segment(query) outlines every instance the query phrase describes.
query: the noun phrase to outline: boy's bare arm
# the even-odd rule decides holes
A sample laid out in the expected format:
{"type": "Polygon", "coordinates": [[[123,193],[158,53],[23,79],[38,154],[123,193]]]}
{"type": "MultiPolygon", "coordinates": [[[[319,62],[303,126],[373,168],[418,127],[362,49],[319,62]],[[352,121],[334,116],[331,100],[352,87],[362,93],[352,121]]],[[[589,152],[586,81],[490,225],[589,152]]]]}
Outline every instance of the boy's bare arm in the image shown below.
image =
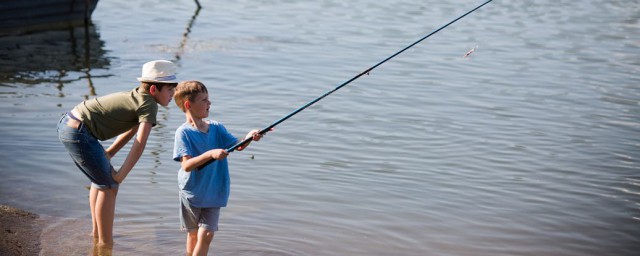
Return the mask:
{"type": "MultiPolygon", "coordinates": [[[[184,171],[189,172],[205,164],[210,162],[212,159],[217,160],[223,159],[227,157],[229,153],[224,149],[212,149],[200,155],[195,157],[189,156],[183,156],[181,160],[181,166],[184,171]]],[[[251,130],[244,139],[251,138],[253,140],[258,141],[264,136],[258,133],[261,130],[251,130]]],[[[250,143],[250,141],[237,148],[238,151],[240,151],[247,147],[250,143]]]]}
{"type": "Polygon", "coordinates": [[[137,130],[136,137],[130,151],[121,167],[118,172],[112,174],[114,179],[117,183],[121,183],[132,169],[135,165],[141,156],[145,148],[151,129],[153,125],[150,123],[144,122],[139,125],[137,130]]]}
{"type": "Polygon", "coordinates": [[[181,162],[181,166],[185,172],[189,172],[203,165],[208,162],[212,159],[218,160],[223,159],[227,157],[229,153],[224,149],[212,149],[200,155],[195,157],[187,156],[182,157],[181,162]]]}
{"type": "Polygon", "coordinates": [[[108,149],[106,149],[107,156],[109,159],[116,155],[117,152],[124,147],[137,132],[139,125],[137,125],[128,131],[118,136],[108,149]]]}

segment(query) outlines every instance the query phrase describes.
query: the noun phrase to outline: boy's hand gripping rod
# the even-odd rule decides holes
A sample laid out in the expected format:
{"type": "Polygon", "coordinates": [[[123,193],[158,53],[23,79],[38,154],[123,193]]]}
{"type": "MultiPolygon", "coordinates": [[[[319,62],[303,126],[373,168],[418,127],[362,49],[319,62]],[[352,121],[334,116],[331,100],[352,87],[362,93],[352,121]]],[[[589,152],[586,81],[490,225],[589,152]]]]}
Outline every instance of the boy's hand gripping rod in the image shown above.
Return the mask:
{"type": "MultiPolygon", "coordinates": [[[[492,1],[493,0],[489,0],[469,11],[441,27],[418,40],[392,55],[360,73],[347,81],[336,87],[332,90],[313,100],[278,120],[270,125],[259,131],[259,134],[263,135],[272,130],[276,126],[281,123],[317,102],[336,91],[347,85],[353,81],[366,74],[367,74],[374,69],[403,52],[424,40],[443,29],[492,1]]],[[[229,152],[232,152],[243,145],[253,140],[253,138],[251,137],[245,139],[231,147],[225,150],[229,152]]],[[[216,160],[214,160],[204,164],[206,165],[216,160]]]]}

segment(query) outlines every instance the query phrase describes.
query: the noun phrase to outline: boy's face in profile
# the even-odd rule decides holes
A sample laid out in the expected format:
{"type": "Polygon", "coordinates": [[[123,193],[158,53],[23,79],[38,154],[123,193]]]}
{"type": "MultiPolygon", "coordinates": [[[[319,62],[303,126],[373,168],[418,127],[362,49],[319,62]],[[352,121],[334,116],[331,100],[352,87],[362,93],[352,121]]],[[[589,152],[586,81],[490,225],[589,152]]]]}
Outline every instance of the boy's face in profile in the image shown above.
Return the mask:
{"type": "Polygon", "coordinates": [[[209,99],[208,93],[197,93],[199,94],[195,97],[193,102],[189,102],[190,106],[188,109],[192,116],[198,118],[204,118],[208,117],[211,103],[209,99]]]}
{"type": "Polygon", "coordinates": [[[175,86],[163,86],[162,89],[158,90],[154,84],[155,89],[152,89],[151,92],[152,95],[158,104],[159,104],[166,107],[172,99],[175,92],[175,86]]]}

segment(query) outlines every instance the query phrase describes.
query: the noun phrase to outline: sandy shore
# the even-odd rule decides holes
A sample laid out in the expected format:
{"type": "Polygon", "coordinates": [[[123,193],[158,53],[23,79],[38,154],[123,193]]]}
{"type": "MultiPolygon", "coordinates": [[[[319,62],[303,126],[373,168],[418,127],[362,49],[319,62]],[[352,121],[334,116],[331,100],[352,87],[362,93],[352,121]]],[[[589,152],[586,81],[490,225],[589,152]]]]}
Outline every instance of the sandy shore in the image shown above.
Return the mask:
{"type": "Polygon", "coordinates": [[[40,242],[40,237],[42,230],[42,225],[39,220],[39,216],[35,214],[16,208],[4,205],[0,205],[0,255],[38,255],[41,249],[40,242]]]}
{"type": "Polygon", "coordinates": [[[93,246],[93,237],[89,235],[91,226],[91,221],[90,217],[84,218],[65,218],[35,214],[24,210],[9,206],[0,204],[0,256],[29,256],[36,255],[58,256],[81,255],[112,255],[111,250],[98,249],[93,246]]]}

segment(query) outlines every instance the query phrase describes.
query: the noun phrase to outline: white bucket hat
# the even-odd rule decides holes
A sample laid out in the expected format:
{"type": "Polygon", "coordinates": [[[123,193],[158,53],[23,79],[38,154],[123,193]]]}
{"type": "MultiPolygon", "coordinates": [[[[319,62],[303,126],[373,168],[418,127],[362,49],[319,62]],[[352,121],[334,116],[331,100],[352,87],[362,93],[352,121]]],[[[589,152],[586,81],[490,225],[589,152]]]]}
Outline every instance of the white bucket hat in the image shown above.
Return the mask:
{"type": "Polygon", "coordinates": [[[164,60],[156,60],[145,63],[142,68],[142,76],[136,79],[141,82],[160,83],[179,83],[176,79],[176,65],[170,61],[164,60]]]}

